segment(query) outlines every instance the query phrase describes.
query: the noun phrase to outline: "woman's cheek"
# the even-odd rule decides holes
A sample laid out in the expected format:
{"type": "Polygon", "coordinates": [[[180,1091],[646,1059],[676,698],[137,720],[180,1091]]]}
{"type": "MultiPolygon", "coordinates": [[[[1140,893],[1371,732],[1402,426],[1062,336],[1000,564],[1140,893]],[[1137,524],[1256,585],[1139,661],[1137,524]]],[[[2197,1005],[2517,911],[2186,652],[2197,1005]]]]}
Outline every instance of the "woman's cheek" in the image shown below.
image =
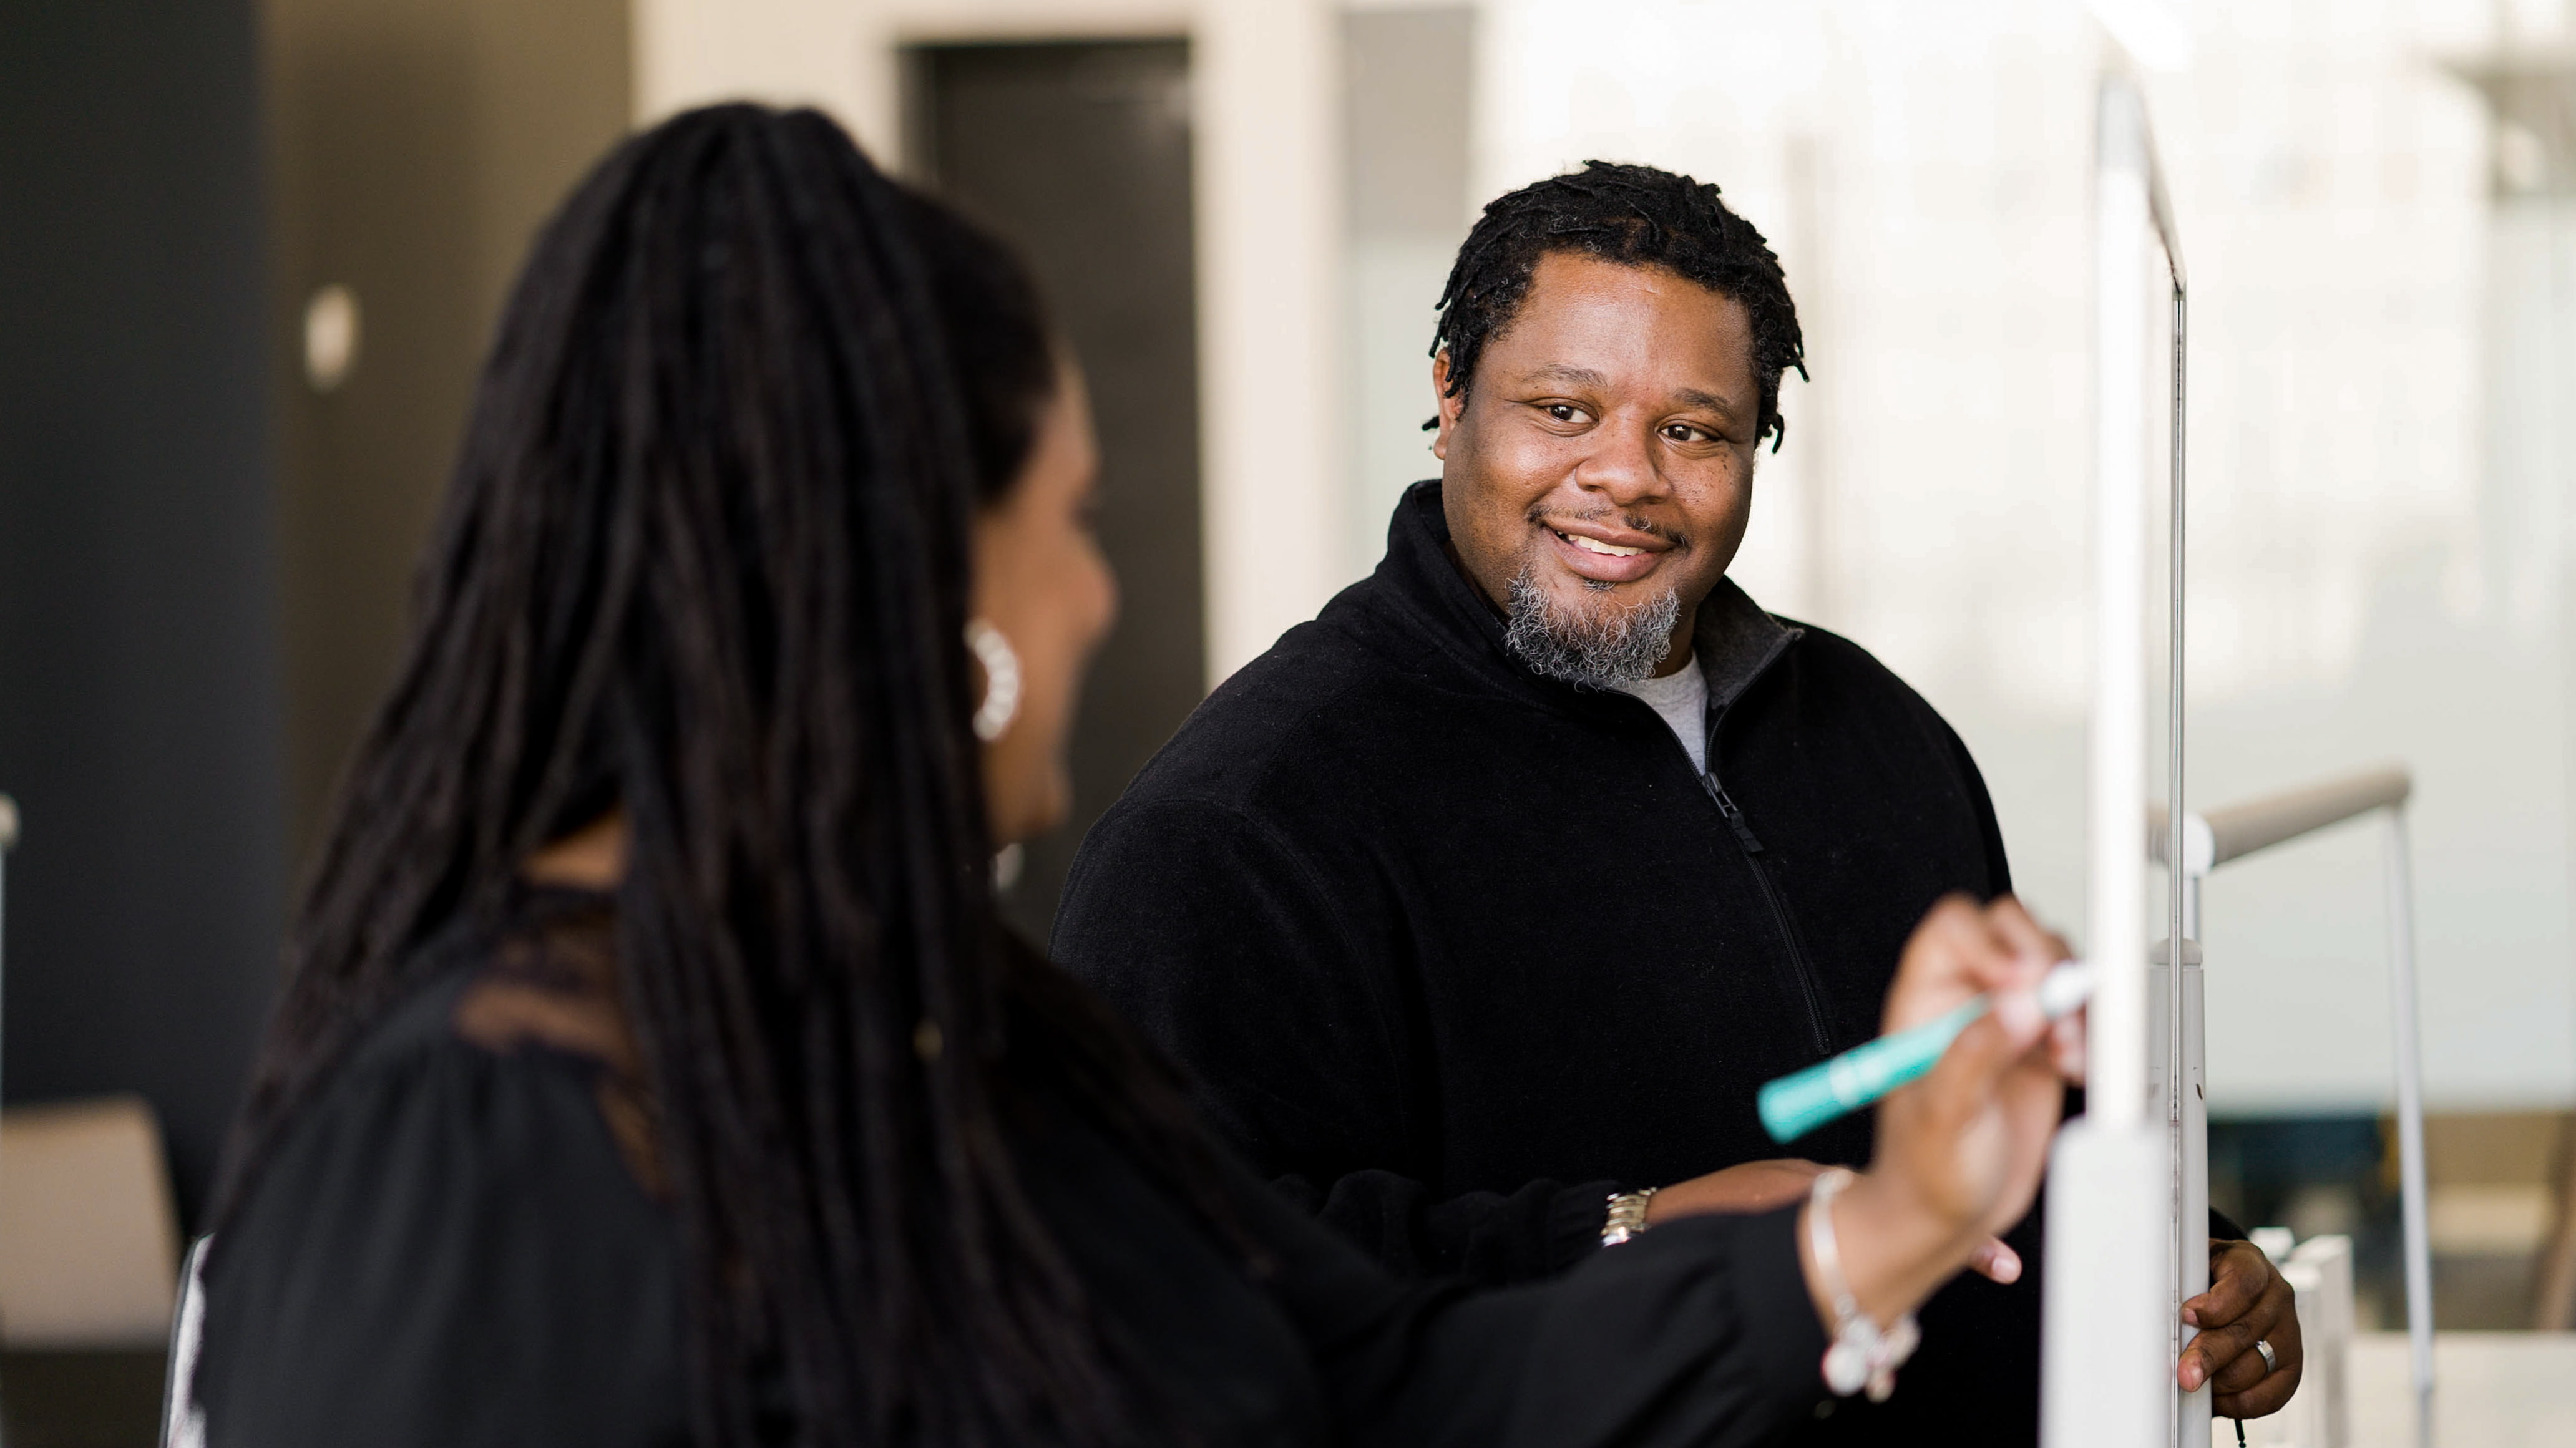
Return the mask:
{"type": "Polygon", "coordinates": [[[1096,649],[1113,627],[1119,610],[1120,598],[1116,575],[1097,545],[1086,538],[1082,550],[1091,587],[1091,627],[1086,642],[1089,649],[1096,649]]]}

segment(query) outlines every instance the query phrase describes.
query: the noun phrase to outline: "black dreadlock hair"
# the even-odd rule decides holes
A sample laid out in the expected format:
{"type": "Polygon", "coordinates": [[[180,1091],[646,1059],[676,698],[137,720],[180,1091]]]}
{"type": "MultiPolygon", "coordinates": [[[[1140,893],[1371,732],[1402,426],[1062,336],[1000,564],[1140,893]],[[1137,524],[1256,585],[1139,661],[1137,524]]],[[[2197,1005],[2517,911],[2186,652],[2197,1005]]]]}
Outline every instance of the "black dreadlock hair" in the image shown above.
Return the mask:
{"type": "Polygon", "coordinates": [[[1592,160],[1583,169],[1533,183],[1489,202],[1462,245],[1441,297],[1431,355],[1450,354],[1447,395],[1463,395],[1487,341],[1509,327],[1526,296],[1537,261],[1549,252],[1576,252],[1628,265],[1661,267],[1737,302],[1749,316],[1760,403],[1757,438],[1771,434],[1775,453],[1785,437],[1785,420],[1777,409],[1780,380],[1790,367],[1806,377],[1802,334],[1781,265],[1760,232],[1722,203],[1718,186],[1654,167],[1592,160]]]}
{"type": "Polygon", "coordinates": [[[994,910],[965,626],[972,510],[1011,487],[1058,378],[1049,334],[1023,270],[996,242],[883,176],[820,114],[731,105],[686,114],[625,143],[593,172],[544,232],[509,303],[423,573],[409,658],[352,766],[334,827],[289,943],[292,975],[228,1156],[215,1240],[276,1139],[366,1031],[437,966],[425,943],[457,921],[503,929],[522,860],[569,827],[621,807],[631,840],[614,907],[619,990],[658,1110],[655,1147],[686,1253],[693,1436],[710,1447],[760,1442],[766,1382],[785,1389],[799,1444],[1118,1442],[1159,1405],[1106,1342],[1070,1262],[1025,1195],[1004,1143],[1012,1112],[1071,1105],[1219,1218],[1212,1154],[1170,1077],[1099,1005],[1004,934],[994,910]]]}

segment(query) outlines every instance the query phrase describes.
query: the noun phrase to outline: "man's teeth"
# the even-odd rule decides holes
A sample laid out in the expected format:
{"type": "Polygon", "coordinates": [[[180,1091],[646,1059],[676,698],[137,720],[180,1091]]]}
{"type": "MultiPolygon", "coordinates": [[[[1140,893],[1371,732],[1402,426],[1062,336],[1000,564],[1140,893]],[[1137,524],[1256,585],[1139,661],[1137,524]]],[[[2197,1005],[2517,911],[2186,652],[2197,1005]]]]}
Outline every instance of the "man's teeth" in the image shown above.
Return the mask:
{"type": "Polygon", "coordinates": [[[1587,536],[1560,533],[1559,537],[1564,537],[1573,545],[1588,551],[1611,556],[1634,556],[1645,552],[1643,548],[1611,544],[1587,536]]]}

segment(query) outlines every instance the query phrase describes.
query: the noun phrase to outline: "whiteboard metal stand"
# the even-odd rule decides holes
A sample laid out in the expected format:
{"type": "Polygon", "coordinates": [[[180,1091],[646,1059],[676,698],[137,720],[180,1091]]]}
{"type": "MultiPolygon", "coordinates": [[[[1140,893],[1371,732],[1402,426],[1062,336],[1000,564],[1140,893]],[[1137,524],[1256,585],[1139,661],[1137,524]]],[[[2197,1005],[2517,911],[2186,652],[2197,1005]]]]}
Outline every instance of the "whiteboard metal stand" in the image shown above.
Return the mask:
{"type": "MultiPolygon", "coordinates": [[[[2149,742],[2146,730],[2149,314],[2140,290],[2156,244],[2170,282],[2175,364],[2170,398],[2169,683],[2167,819],[2183,815],[2183,561],[2185,272],[2141,99],[2132,81],[2113,74],[2099,88],[2094,188],[2096,262],[2096,450],[2092,561],[2093,693],[2088,744],[2088,871],[2086,952],[2099,973],[2090,1012],[2088,1113],[2063,1127],[2051,1152],[2049,1262],[2043,1285],[2042,1428],[2046,1448],[2140,1448],[2170,1444],[2176,1424],[2168,1308],[2176,1281],[2176,1135],[2170,1123],[2148,1121],[2150,1077],[2173,1081],[2166,1070],[2150,1071],[2145,833],[2149,742]]],[[[2181,890],[2167,890],[2167,939],[2180,939],[2181,890]]],[[[2176,1001],[2153,1002],[2153,1016],[2174,1021],[2176,1001]]]]}
{"type": "MultiPolygon", "coordinates": [[[[2149,852],[2162,863],[2178,859],[2184,967],[2175,974],[2181,1008],[2173,1040],[2180,1053],[2174,1077],[2184,1088],[2180,1111],[2183,1195],[2180,1231],[2206,1218],[2207,1146],[2205,1102],[2202,1098],[2205,1042],[2200,943],[2202,886],[2216,867],[2371,812],[2384,811],[2384,853],[2393,1030],[2395,1037],[2406,1303],[2419,1448],[2433,1445],[2433,1328],[2423,1122],[2420,1021],[2412,915],[2411,860],[2405,817],[2412,776],[2393,764],[2178,819],[2150,807],[2149,852]]],[[[2180,1438],[2194,1448],[2207,1436],[2207,1388],[2200,1391],[2202,1438],[2180,1438]]]]}
{"type": "Polygon", "coordinates": [[[2209,1441],[2209,1388],[2182,1395],[2172,1375],[2175,1356],[2194,1334],[2179,1324],[2178,1303],[2208,1288],[2204,1001],[2199,956],[2200,884],[2218,863],[2373,810],[2385,810],[2408,1314],[2420,1448],[2433,1443],[2430,1268],[2424,1181],[2420,1048],[2403,769],[2380,770],[2194,818],[2185,809],[2185,574],[2187,281],[2176,229],[2136,84],[2114,73],[2100,84],[2094,185],[2096,262],[2096,452],[2092,563],[2093,690],[2088,745],[2087,955],[2099,973],[2090,1011],[2088,1113],[2063,1127],[2052,1150],[2049,1267],[2043,1281],[2042,1440],[2046,1448],[2198,1448],[2209,1441]],[[2142,797],[2150,757],[2147,733],[2148,370],[2153,354],[2142,286],[2154,243],[2171,287],[2167,777],[2161,808],[2142,797]],[[2165,944],[2150,953],[2144,905],[2149,857],[2185,863],[2167,874],[2165,944]]]}

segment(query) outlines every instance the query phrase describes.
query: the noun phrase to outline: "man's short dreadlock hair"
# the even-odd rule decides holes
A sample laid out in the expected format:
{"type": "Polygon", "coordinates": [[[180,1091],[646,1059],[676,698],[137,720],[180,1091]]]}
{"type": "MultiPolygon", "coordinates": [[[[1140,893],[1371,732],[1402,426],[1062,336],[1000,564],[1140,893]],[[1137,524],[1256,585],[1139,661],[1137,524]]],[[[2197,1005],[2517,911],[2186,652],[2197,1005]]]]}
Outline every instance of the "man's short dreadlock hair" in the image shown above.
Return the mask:
{"type": "Polygon", "coordinates": [[[1757,437],[1771,435],[1775,453],[1786,431],[1778,406],[1779,380],[1792,366],[1806,377],[1802,334],[1779,260],[1756,228],[1722,204],[1717,186],[1649,166],[1590,161],[1580,170],[1536,182],[1491,201],[1462,245],[1442,296],[1431,354],[1449,353],[1448,395],[1462,395],[1488,341],[1510,325],[1527,294],[1538,259],[1551,252],[1573,252],[1633,266],[1658,266],[1739,303],[1748,316],[1760,403],[1757,437]]]}

